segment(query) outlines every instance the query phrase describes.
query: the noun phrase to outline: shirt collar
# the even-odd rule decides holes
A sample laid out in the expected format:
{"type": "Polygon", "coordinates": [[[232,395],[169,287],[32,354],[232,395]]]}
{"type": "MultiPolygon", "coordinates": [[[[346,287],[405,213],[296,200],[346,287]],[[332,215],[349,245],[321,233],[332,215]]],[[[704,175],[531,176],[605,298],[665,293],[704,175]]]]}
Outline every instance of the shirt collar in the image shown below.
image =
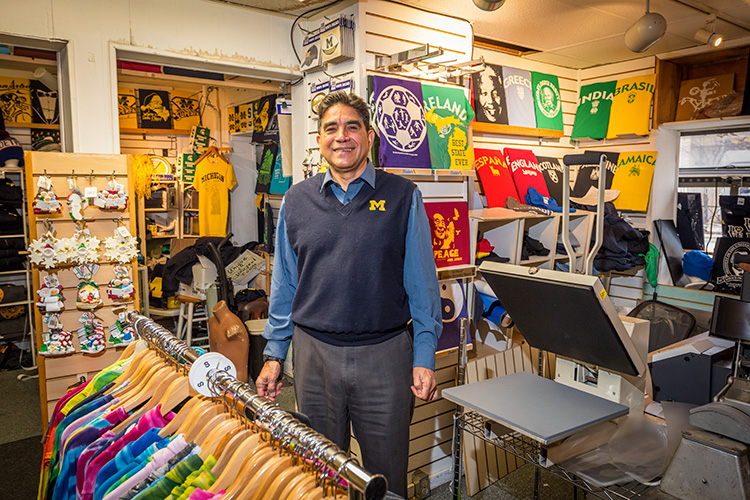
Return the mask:
{"type": "MultiPolygon", "coordinates": [[[[358,178],[351,182],[356,182],[360,179],[370,185],[374,190],[375,186],[375,182],[376,174],[374,166],[369,159],[365,170],[362,175],[358,178]]],[[[331,174],[330,166],[325,172],[323,182],[321,186],[320,191],[321,192],[330,184],[335,182],[331,174]]]]}

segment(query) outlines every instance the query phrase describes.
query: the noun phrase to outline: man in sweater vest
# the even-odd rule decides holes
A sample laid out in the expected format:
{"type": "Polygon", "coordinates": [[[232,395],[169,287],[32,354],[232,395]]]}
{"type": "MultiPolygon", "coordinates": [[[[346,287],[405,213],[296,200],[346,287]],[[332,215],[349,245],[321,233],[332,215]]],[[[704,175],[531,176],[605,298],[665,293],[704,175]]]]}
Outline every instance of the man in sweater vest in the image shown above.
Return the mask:
{"type": "Polygon", "coordinates": [[[406,497],[409,427],[415,396],[427,401],[436,398],[435,352],[442,325],[439,291],[430,237],[430,227],[419,190],[410,180],[375,169],[367,157],[375,134],[369,127],[369,110],[364,100],[352,94],[333,92],[319,104],[318,146],[331,168],[289,188],[279,212],[268,323],[263,334],[268,341],[264,353],[265,363],[256,382],[258,394],[274,398],[279,394],[282,366],[293,337],[294,385],[299,409],[310,418],[312,427],[346,451],[349,447],[350,423],[359,444],[365,471],[385,475],[391,491],[406,497]]]}

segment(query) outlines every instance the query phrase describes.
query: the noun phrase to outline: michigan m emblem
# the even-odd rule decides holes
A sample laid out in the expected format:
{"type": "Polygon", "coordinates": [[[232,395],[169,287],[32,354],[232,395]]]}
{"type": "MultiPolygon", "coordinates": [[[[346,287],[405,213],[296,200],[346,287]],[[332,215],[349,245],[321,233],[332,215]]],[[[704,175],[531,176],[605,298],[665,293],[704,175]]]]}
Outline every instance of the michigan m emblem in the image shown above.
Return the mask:
{"type": "Polygon", "coordinates": [[[374,200],[370,200],[370,204],[369,209],[371,211],[379,210],[380,211],[385,211],[385,200],[380,200],[378,201],[374,200]]]}

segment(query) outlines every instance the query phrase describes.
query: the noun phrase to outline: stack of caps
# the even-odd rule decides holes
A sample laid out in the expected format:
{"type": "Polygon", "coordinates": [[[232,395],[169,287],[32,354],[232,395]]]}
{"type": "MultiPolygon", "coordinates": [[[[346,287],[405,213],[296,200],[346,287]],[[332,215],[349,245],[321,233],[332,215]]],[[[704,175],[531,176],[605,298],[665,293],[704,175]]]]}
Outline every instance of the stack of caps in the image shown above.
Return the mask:
{"type": "Polygon", "coordinates": [[[354,58],[354,19],[341,15],[336,18],[322,25],[320,29],[320,39],[322,64],[336,64],[350,60],[354,58]]]}
{"type": "Polygon", "coordinates": [[[320,29],[319,28],[312,31],[305,36],[303,42],[303,46],[304,58],[301,62],[300,69],[305,73],[313,72],[322,70],[324,67],[321,56],[320,29]]]}
{"type": "Polygon", "coordinates": [[[14,138],[5,130],[0,130],[0,166],[6,166],[10,167],[17,166],[24,166],[24,153],[19,141],[14,138]]]}

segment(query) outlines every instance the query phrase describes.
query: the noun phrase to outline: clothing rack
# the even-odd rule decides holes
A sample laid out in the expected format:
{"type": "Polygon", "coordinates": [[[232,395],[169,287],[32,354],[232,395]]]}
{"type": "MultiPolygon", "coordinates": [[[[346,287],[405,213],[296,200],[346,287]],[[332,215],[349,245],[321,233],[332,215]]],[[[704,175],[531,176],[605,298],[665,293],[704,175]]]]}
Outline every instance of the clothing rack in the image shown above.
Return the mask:
{"type": "Polygon", "coordinates": [[[215,358],[208,358],[212,353],[201,356],[184,342],[176,338],[166,329],[149,318],[134,311],[129,313],[129,320],[140,337],[161,354],[179,362],[185,371],[190,372],[190,382],[195,389],[201,391],[196,385],[205,381],[208,390],[212,396],[223,400],[225,404],[269,431],[273,439],[299,456],[312,461],[332,473],[334,482],[340,479],[348,483],[349,499],[382,500],[387,493],[387,482],[384,476],[378,474],[372,475],[360,467],[358,463],[321,434],[304,425],[273,401],[254,392],[248,384],[239,381],[225,370],[215,368],[215,358]]]}

